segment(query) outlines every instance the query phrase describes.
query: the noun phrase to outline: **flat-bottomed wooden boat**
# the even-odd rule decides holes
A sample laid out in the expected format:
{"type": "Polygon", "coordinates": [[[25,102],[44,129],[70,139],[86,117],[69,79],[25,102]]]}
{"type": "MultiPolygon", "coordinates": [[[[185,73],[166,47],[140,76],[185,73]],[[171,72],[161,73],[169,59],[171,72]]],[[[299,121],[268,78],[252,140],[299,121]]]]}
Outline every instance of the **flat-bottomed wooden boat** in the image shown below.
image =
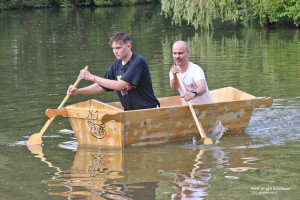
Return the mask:
{"type": "MultiPolygon", "coordinates": [[[[91,100],[67,106],[61,109],[47,109],[46,116],[50,118],[57,115],[68,117],[78,142],[78,146],[88,145],[104,147],[127,147],[142,146],[190,140],[194,137],[199,140],[200,136],[188,105],[183,106],[180,96],[173,96],[169,97],[163,97],[158,99],[161,104],[160,108],[124,111],[119,102],[104,103],[96,100],[91,100]]],[[[214,123],[219,120],[228,132],[244,132],[247,126],[255,109],[263,105],[271,106],[273,102],[272,97],[256,97],[232,87],[224,87],[226,88],[216,89],[210,91],[214,103],[206,104],[197,104],[193,106],[198,119],[206,131],[213,127],[214,123]]]]}

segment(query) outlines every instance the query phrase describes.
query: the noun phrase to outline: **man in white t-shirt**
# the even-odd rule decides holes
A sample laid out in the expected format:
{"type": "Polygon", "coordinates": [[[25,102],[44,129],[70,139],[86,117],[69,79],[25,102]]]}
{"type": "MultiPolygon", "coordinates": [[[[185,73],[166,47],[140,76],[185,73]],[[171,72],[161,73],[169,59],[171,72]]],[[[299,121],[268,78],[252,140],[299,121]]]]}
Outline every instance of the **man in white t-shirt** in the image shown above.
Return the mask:
{"type": "Polygon", "coordinates": [[[173,58],[176,65],[173,65],[170,70],[169,77],[170,75],[170,85],[173,90],[178,90],[182,98],[183,105],[187,105],[187,101],[189,101],[193,104],[197,104],[212,103],[212,99],[210,95],[205,76],[204,72],[200,66],[189,61],[190,52],[189,47],[187,43],[183,41],[178,41],[173,44],[172,50],[173,52],[173,58]],[[181,89],[180,84],[175,73],[179,73],[187,92],[184,94],[183,90],[181,89]]]}

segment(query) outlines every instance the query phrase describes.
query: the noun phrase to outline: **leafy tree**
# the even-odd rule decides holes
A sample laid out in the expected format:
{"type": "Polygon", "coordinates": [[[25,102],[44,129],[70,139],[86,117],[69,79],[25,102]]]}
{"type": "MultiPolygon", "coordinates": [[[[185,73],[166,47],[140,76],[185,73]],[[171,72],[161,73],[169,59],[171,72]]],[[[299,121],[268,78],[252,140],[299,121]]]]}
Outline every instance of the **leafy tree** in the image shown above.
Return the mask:
{"type": "Polygon", "coordinates": [[[245,25],[261,24],[267,25],[271,23],[284,22],[292,23],[297,26],[300,24],[300,0],[161,0],[162,8],[162,12],[167,17],[171,16],[174,24],[181,24],[182,20],[186,20],[189,24],[193,25],[196,29],[200,28],[208,30],[209,29],[213,29],[213,20],[220,19],[223,21],[231,21],[235,23],[239,22],[245,25]]]}
{"type": "Polygon", "coordinates": [[[159,3],[160,0],[0,0],[0,10],[18,8],[37,7],[35,8],[42,7],[70,7],[75,6],[79,7],[84,6],[101,6],[126,5],[130,5],[142,3],[159,3]]]}

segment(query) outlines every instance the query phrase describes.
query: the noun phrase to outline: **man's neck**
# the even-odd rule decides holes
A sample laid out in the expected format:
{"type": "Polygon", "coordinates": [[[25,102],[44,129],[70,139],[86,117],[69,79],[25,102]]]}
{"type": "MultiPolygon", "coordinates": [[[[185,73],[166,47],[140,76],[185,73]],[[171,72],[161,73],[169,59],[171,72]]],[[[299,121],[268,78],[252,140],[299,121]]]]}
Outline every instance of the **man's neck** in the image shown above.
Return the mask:
{"type": "Polygon", "coordinates": [[[132,52],[131,51],[127,54],[129,55],[124,59],[122,59],[122,65],[124,65],[130,60],[132,56],[132,52]]]}
{"type": "Polygon", "coordinates": [[[189,63],[189,61],[184,64],[185,65],[179,66],[180,70],[181,73],[185,73],[187,71],[189,63]]]}

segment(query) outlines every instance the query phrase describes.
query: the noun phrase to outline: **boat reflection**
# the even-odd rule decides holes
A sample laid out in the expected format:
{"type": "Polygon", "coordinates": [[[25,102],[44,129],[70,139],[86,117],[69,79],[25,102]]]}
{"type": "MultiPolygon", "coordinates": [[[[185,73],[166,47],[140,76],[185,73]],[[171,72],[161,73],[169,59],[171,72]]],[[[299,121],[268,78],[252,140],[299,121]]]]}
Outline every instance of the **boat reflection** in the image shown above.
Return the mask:
{"type": "Polygon", "coordinates": [[[123,191],[124,190],[122,182],[123,182],[125,178],[124,169],[124,158],[123,153],[121,149],[109,150],[103,150],[84,148],[79,148],[75,156],[73,164],[69,170],[63,173],[57,174],[50,181],[49,179],[50,184],[47,184],[51,187],[61,187],[63,186],[69,188],[69,191],[65,192],[50,192],[49,195],[54,195],[67,196],[71,199],[73,198],[96,199],[104,199],[109,196],[110,199],[131,199],[127,197],[123,191]]]}
{"type": "MultiPolygon", "coordinates": [[[[129,200],[134,199],[165,199],[202,199],[210,193],[210,188],[219,184],[226,178],[235,179],[239,177],[241,172],[268,166],[262,165],[258,166],[257,158],[253,156],[255,152],[247,150],[247,148],[241,149],[238,156],[231,148],[198,146],[195,148],[191,145],[177,145],[166,147],[160,147],[117,149],[78,148],[72,165],[69,170],[62,171],[60,168],[53,165],[47,160],[42,152],[42,148],[30,151],[38,157],[50,167],[56,168],[58,172],[48,181],[49,191],[49,195],[54,196],[65,196],[69,199],[91,199],[95,200],[102,199],[125,199],[129,200]]],[[[245,140],[239,144],[245,144],[245,140]]],[[[231,142],[235,143],[231,137],[231,142]]]]}
{"type": "MultiPolygon", "coordinates": [[[[75,156],[73,164],[70,170],[58,173],[50,180],[48,185],[52,188],[66,187],[69,190],[65,192],[49,192],[50,195],[68,196],[71,200],[73,198],[96,199],[138,199],[137,196],[141,195],[141,191],[153,188],[156,196],[163,196],[168,192],[168,199],[182,199],[199,198],[208,195],[206,191],[210,186],[208,182],[211,177],[210,168],[202,168],[202,159],[205,154],[207,158],[221,160],[224,158],[224,154],[221,150],[205,149],[198,150],[179,148],[150,148],[137,150],[135,149],[103,149],[79,148],[75,156]],[[168,191],[168,188],[174,188],[168,191]],[[215,158],[216,155],[220,157],[215,158]]],[[[151,199],[151,195],[148,197],[144,199],[151,199]]]]}

